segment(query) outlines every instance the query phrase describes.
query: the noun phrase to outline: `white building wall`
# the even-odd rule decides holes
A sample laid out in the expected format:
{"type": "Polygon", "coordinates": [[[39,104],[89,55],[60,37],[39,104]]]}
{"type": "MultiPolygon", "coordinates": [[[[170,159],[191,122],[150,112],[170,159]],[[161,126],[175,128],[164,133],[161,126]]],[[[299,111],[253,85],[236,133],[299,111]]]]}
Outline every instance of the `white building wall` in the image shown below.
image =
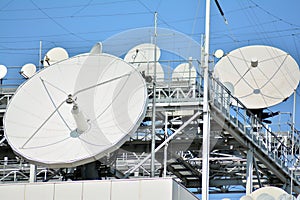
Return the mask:
{"type": "MultiPolygon", "coordinates": [[[[53,184],[26,184],[21,185],[17,185],[19,186],[23,186],[24,190],[24,195],[26,200],[35,200],[39,198],[42,200],[53,200],[53,195],[47,195],[50,194],[54,194],[55,189],[55,185],[53,184]]],[[[0,195],[2,191],[2,187],[0,187],[0,195]]],[[[18,200],[23,200],[23,198],[18,198],[18,200]]],[[[14,188],[16,186],[11,186],[11,188],[14,188]]]]}
{"type": "Polygon", "coordinates": [[[197,198],[171,178],[161,178],[159,179],[130,179],[114,180],[80,181],[61,182],[35,183],[4,184],[0,184],[0,199],[6,200],[196,200],[197,198]]]}

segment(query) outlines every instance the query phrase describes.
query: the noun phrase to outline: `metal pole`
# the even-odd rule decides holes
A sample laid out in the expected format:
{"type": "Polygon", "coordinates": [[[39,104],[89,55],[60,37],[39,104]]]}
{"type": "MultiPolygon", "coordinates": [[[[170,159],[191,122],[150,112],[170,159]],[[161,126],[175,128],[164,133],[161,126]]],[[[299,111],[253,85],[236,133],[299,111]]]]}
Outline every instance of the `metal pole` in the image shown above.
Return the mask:
{"type": "Polygon", "coordinates": [[[209,65],[208,67],[209,59],[209,48],[210,20],[210,0],[206,0],[206,10],[205,31],[205,43],[204,50],[205,56],[204,60],[205,62],[203,67],[204,73],[204,86],[203,107],[203,132],[202,159],[203,157],[202,166],[202,200],[208,200],[209,198],[209,164],[210,142],[210,116],[209,112],[208,95],[208,86],[209,88],[208,80],[209,82],[208,75],[208,71],[209,65]]]}
{"type": "Polygon", "coordinates": [[[152,108],[152,133],[151,152],[151,172],[150,176],[153,177],[155,176],[155,143],[156,129],[155,125],[156,119],[156,63],[157,51],[156,46],[157,28],[157,12],[155,12],[155,18],[154,23],[155,21],[154,32],[154,67],[153,86],[153,99],[152,108]]]}
{"type": "Polygon", "coordinates": [[[252,194],[251,193],[253,189],[253,151],[254,150],[250,149],[247,152],[247,161],[246,178],[246,195],[252,194]]]}
{"type": "Polygon", "coordinates": [[[192,65],[192,57],[189,57],[188,64],[189,62],[189,75],[188,82],[189,88],[193,82],[192,83],[191,79],[194,78],[196,77],[191,77],[191,71],[193,66],[192,65]]]}
{"type": "MultiPolygon", "coordinates": [[[[292,145],[291,152],[292,158],[293,156],[292,162],[294,161],[294,141],[295,125],[296,105],[296,88],[294,91],[294,96],[293,109],[292,124],[292,145]]],[[[293,191],[293,167],[295,166],[293,166],[291,170],[291,179],[290,186],[291,190],[290,193],[292,197],[293,191]]],[[[294,165],[294,163],[292,163],[292,164],[294,165]]]]}
{"type": "Polygon", "coordinates": [[[39,55],[39,60],[38,65],[40,71],[41,68],[42,54],[42,41],[40,41],[39,55]]]}
{"type": "Polygon", "coordinates": [[[36,176],[37,166],[33,164],[30,164],[30,171],[29,182],[31,183],[36,182],[36,176]]]}
{"type": "MultiPolygon", "coordinates": [[[[163,175],[164,179],[166,177],[167,167],[167,154],[168,144],[167,142],[164,148],[164,164],[163,175]]],[[[165,112],[165,139],[169,138],[168,137],[168,114],[169,113],[165,112]]]]}

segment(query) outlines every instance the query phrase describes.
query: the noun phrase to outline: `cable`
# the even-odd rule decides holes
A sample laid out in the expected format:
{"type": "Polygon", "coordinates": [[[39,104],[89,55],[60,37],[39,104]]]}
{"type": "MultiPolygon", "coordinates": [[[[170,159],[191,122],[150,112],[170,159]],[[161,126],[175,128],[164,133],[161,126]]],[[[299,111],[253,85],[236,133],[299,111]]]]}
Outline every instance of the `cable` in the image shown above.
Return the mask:
{"type": "Polygon", "coordinates": [[[84,41],[88,41],[89,43],[89,40],[85,40],[87,39],[80,37],[82,36],[79,36],[76,34],[72,32],[63,26],[55,20],[50,16],[43,10],[39,8],[37,4],[32,0],[31,0],[32,4],[36,7],[45,15],[52,21],[61,28],[72,35],[84,41]]]}
{"type": "MultiPolygon", "coordinates": [[[[7,52],[3,51],[3,53],[1,50],[0,55],[2,54],[17,55],[17,54],[20,55],[33,55],[31,56],[35,55],[34,56],[38,54],[36,53],[21,53],[13,51],[14,52],[7,52]]],[[[2,55],[1,57],[3,57],[2,55]]]]}
{"type": "MultiPolygon", "coordinates": [[[[79,32],[76,34],[96,34],[103,33],[116,32],[128,30],[129,29],[123,28],[119,28],[121,29],[104,30],[103,29],[98,31],[79,32]]],[[[64,33],[62,34],[58,34],[46,35],[42,35],[26,36],[22,36],[22,38],[38,38],[36,37],[43,38],[47,38],[56,37],[67,36],[71,35],[68,33],[64,33]]],[[[0,36],[0,40],[1,38],[6,39],[20,39],[20,36],[0,36]]],[[[14,43],[14,41],[12,42],[4,41],[0,43],[14,43]]],[[[30,40],[33,41],[38,41],[36,40],[30,40]]],[[[48,40],[44,40],[42,41],[46,41],[48,40]]],[[[48,41],[51,42],[53,41],[48,41]]]]}
{"type": "Polygon", "coordinates": [[[197,20],[198,17],[197,16],[199,15],[200,9],[200,0],[198,0],[197,8],[196,11],[195,16],[193,20],[193,23],[192,30],[191,34],[194,34],[197,20]]]}
{"type": "MultiPolygon", "coordinates": [[[[244,33],[239,33],[239,34],[244,36],[251,35],[249,36],[256,34],[277,34],[278,36],[282,36],[276,33],[281,33],[295,31],[300,31],[300,29],[298,28],[292,28],[290,29],[268,29],[267,31],[251,32],[248,31],[244,33]]],[[[220,33],[218,32],[214,34],[219,36],[215,36],[216,37],[220,37],[222,35],[224,35],[222,31],[219,32],[221,33],[223,34],[218,34],[220,33]]],[[[293,35],[293,33],[290,34],[293,35]]]]}
{"type": "MultiPolygon", "coordinates": [[[[181,22],[195,21],[194,20],[196,19],[194,18],[187,18],[183,19],[179,19],[171,21],[168,22],[171,23],[177,24],[181,22]]],[[[248,6],[243,8],[237,9],[226,11],[228,15],[230,13],[245,11],[244,10],[253,8],[254,7],[256,6],[248,6]]],[[[219,14],[211,14],[211,18],[214,17],[219,16],[219,14]]],[[[202,17],[197,17],[197,20],[203,20],[204,18],[204,16],[200,16],[202,17]]]]}
{"type": "Polygon", "coordinates": [[[149,13],[153,14],[156,12],[153,11],[140,0],[136,0],[145,8],[146,8],[146,11],[147,9],[149,13]]]}
{"type": "Polygon", "coordinates": [[[78,10],[71,15],[73,17],[85,9],[89,6],[91,5],[89,4],[91,4],[93,0],[90,0],[87,4],[83,6],[78,10]]]}
{"type": "MultiPolygon", "coordinates": [[[[84,6],[87,4],[83,4],[81,5],[72,5],[64,6],[46,7],[41,7],[41,9],[54,10],[61,9],[65,10],[66,9],[79,8],[84,6]]],[[[90,4],[94,7],[95,6],[100,6],[112,4],[126,3],[128,2],[137,1],[135,0],[120,0],[118,1],[112,1],[106,2],[96,3],[90,4]]],[[[39,10],[38,8],[28,9],[21,8],[17,9],[12,9],[2,10],[0,9],[3,12],[20,12],[35,11],[39,10]]],[[[12,0],[9,4],[14,1],[15,0],[12,0]]],[[[6,7],[8,6],[3,6],[6,7]]]]}
{"type": "Polygon", "coordinates": [[[216,4],[219,11],[224,20],[225,24],[228,24],[228,22],[221,7],[218,1],[219,0],[215,0],[215,4],[216,4]]]}
{"type": "MultiPolygon", "coordinates": [[[[246,42],[250,42],[250,41],[252,42],[261,40],[261,38],[254,38],[252,39],[238,40],[235,42],[241,43],[246,42]]],[[[290,34],[278,36],[269,37],[269,39],[279,38],[284,37],[291,36],[300,35],[300,33],[296,33],[294,34],[290,34]]],[[[232,43],[231,41],[227,41],[225,42],[211,43],[212,44],[216,45],[215,44],[221,45],[219,44],[232,44],[232,43]]]]}
{"type": "Polygon", "coordinates": [[[295,40],[295,35],[293,34],[292,33],[294,45],[296,50],[297,57],[300,59],[300,55],[299,52],[298,47],[295,40]]]}
{"type": "Polygon", "coordinates": [[[162,2],[162,0],[160,0],[156,8],[157,11],[160,6],[162,2]]]}
{"type": "MultiPolygon", "coordinates": [[[[146,5],[140,0],[136,0],[145,8],[147,8],[145,9],[149,11],[148,12],[152,14],[153,16],[155,12],[153,11],[146,5]]],[[[163,21],[163,24],[167,25],[169,27],[173,28],[174,30],[178,30],[176,27],[172,26],[165,21],[164,19],[159,16],[158,18],[162,23],[163,21]]]]}
{"type": "MultiPolygon", "coordinates": [[[[263,32],[265,31],[264,26],[263,27],[260,23],[260,18],[258,18],[256,13],[255,13],[253,9],[252,9],[247,12],[245,12],[246,16],[247,16],[248,20],[252,25],[254,28],[255,26],[254,30],[256,35],[261,37],[260,40],[265,41],[268,43],[272,44],[272,41],[268,39],[270,38],[268,37],[264,34],[260,34],[257,32],[263,32]]],[[[239,3],[241,3],[241,4],[245,2],[243,1],[239,3]]]]}
{"type": "Polygon", "coordinates": [[[281,18],[280,18],[277,16],[268,11],[260,6],[252,0],[249,0],[249,1],[264,12],[269,15],[287,24],[293,26],[300,27],[300,25],[294,24],[287,21],[281,18]]]}
{"type": "MultiPolygon", "coordinates": [[[[71,15],[67,16],[63,16],[51,17],[51,20],[54,21],[54,19],[64,19],[85,18],[89,18],[102,17],[119,16],[137,15],[147,14],[149,13],[143,12],[128,12],[126,13],[118,13],[100,14],[94,14],[74,16],[71,15]]],[[[35,17],[31,17],[23,18],[25,17],[19,18],[0,18],[0,21],[30,21],[41,20],[45,20],[49,19],[50,15],[48,18],[48,16],[46,17],[38,17],[40,18],[35,17]]]]}
{"type": "Polygon", "coordinates": [[[6,4],[2,7],[0,9],[1,12],[3,12],[3,10],[11,4],[14,0],[12,0],[6,4]]]}

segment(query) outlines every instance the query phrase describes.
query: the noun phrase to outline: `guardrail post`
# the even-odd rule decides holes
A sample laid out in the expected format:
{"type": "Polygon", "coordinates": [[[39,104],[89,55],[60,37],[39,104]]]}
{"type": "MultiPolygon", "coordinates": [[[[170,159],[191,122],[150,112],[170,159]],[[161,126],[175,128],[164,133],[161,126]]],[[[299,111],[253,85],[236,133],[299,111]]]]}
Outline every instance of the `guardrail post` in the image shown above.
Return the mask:
{"type": "Polygon", "coordinates": [[[253,189],[253,149],[249,149],[247,152],[247,163],[246,180],[246,195],[252,194],[251,193],[253,189]]]}

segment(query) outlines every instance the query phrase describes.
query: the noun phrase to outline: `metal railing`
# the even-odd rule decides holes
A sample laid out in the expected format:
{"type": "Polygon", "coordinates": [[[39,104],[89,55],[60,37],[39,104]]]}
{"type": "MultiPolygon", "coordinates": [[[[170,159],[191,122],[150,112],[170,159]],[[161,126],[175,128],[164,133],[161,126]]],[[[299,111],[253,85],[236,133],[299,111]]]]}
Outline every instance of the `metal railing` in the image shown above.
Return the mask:
{"type": "MultiPolygon", "coordinates": [[[[290,169],[298,166],[294,166],[299,163],[299,158],[297,154],[291,154],[292,145],[291,144],[292,137],[287,137],[293,135],[294,135],[296,141],[300,141],[300,137],[296,132],[292,135],[292,129],[288,130],[288,134],[286,136],[282,136],[282,134],[275,133],[257,117],[248,110],[237,98],[233,97],[228,89],[217,80],[210,76],[210,95],[211,103],[222,113],[224,117],[246,137],[255,147],[259,149],[283,170],[287,175],[290,174],[290,169]]],[[[299,142],[294,142],[294,148],[299,151],[299,142]]],[[[294,174],[295,180],[300,181],[300,176],[294,174]]]]}

